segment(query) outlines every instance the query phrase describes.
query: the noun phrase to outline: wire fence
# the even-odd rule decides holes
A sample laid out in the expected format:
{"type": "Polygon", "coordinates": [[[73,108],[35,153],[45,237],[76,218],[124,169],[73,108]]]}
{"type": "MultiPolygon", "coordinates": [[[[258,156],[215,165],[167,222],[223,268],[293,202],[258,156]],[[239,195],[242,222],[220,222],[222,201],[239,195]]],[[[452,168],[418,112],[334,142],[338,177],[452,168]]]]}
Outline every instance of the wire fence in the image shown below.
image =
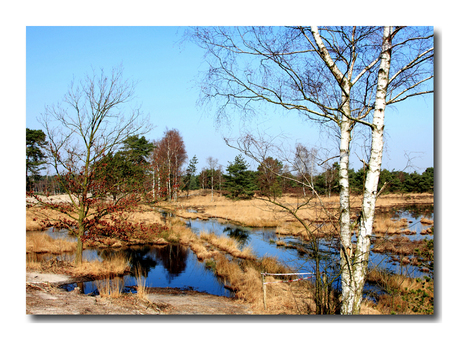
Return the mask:
{"type": "Polygon", "coordinates": [[[266,309],[266,285],[268,284],[283,283],[287,283],[300,281],[311,278],[315,275],[312,273],[268,273],[264,272],[266,273],[261,273],[262,277],[263,289],[264,309],[266,309]],[[285,280],[269,282],[265,282],[265,276],[305,276],[308,275],[312,275],[308,277],[304,277],[290,280],[285,280]]]}

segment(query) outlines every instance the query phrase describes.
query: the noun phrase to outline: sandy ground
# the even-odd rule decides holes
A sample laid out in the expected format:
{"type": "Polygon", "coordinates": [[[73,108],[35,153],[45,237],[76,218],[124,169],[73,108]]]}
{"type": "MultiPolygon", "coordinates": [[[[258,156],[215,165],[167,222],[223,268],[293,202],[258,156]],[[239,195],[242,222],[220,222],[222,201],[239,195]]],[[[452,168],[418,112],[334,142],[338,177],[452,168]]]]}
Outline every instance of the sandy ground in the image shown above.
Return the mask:
{"type": "Polygon", "coordinates": [[[33,315],[237,315],[252,314],[249,306],[231,298],[217,296],[191,291],[183,291],[176,289],[151,288],[145,299],[140,299],[136,294],[125,294],[118,298],[103,298],[99,296],[90,296],[82,294],[78,289],[71,292],[59,288],[58,285],[75,282],[71,277],[64,275],[31,272],[27,274],[26,287],[26,314],[33,315]]]}

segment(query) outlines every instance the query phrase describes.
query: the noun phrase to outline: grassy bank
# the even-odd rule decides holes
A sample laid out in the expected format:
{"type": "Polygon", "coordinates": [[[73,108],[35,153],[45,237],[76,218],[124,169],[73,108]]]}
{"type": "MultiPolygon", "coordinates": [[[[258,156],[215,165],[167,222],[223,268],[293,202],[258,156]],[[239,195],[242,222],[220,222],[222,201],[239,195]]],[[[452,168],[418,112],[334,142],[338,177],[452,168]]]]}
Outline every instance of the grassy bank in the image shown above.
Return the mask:
{"type": "Polygon", "coordinates": [[[103,260],[95,260],[89,261],[85,260],[79,265],[74,265],[73,256],[67,255],[61,255],[58,257],[38,257],[34,254],[28,254],[26,260],[26,269],[29,271],[33,271],[54,273],[65,274],[74,277],[79,278],[83,277],[89,279],[104,278],[112,276],[123,275],[129,271],[129,260],[119,254],[103,260]]]}
{"type": "MultiPolygon", "coordinates": [[[[261,272],[276,273],[292,272],[275,259],[268,257],[257,259],[249,248],[241,250],[233,239],[203,232],[197,235],[187,227],[181,218],[202,219],[216,218],[248,226],[261,227],[277,227],[277,234],[293,235],[308,241],[309,237],[304,228],[285,212],[268,203],[255,199],[243,201],[235,201],[215,195],[212,201],[210,195],[198,195],[188,198],[181,198],[176,202],[159,202],[160,207],[173,211],[178,216],[174,218],[165,218],[158,212],[147,206],[129,214],[127,221],[145,226],[160,224],[167,227],[155,235],[147,235],[142,231],[138,231],[127,241],[121,241],[116,238],[106,237],[87,245],[98,247],[121,247],[134,244],[177,243],[190,247],[197,257],[201,261],[226,283],[227,287],[234,291],[237,298],[250,303],[254,312],[258,314],[310,314],[315,312],[313,285],[307,281],[271,284],[266,287],[266,310],[263,305],[263,289],[261,272]]],[[[39,262],[33,259],[32,253],[43,252],[58,254],[74,251],[74,242],[43,237],[33,240],[31,233],[27,240],[27,250],[30,254],[27,264],[28,268],[34,270],[66,273],[78,277],[83,276],[102,279],[98,286],[107,291],[107,295],[116,294],[118,281],[102,281],[124,273],[129,269],[129,259],[110,259],[102,261],[85,262],[79,267],[74,266],[71,259],[39,262]]],[[[336,224],[331,218],[338,207],[338,198],[323,198],[322,206],[314,201],[299,213],[300,218],[313,222],[321,222],[322,227],[317,233],[336,234],[336,224]],[[321,207],[329,208],[331,215],[325,214],[321,207]]],[[[417,203],[432,204],[433,195],[389,196],[378,199],[380,209],[417,203]]],[[[405,306],[400,309],[394,303],[397,297],[394,293],[390,306],[387,297],[383,298],[379,306],[374,306],[367,301],[363,303],[363,314],[394,313],[418,313],[412,309],[414,305],[405,306]]],[[[388,235],[406,233],[409,222],[404,220],[396,221],[385,218],[375,220],[375,234],[388,235]]],[[[37,229],[39,216],[48,212],[27,207],[27,230],[37,229]]],[[[299,198],[287,196],[282,198],[289,205],[299,205],[299,198]]],[[[279,277],[267,276],[266,282],[280,281],[279,277]]],[[[384,283],[376,278],[370,278],[373,282],[384,283]]],[[[409,293],[419,290],[408,287],[409,293]]],[[[139,276],[140,285],[143,289],[142,278],[139,276]]],[[[425,220],[426,227],[430,228],[429,222],[425,220]]]]}
{"type": "Polygon", "coordinates": [[[368,278],[369,282],[379,284],[387,293],[380,296],[375,307],[384,314],[434,314],[434,284],[433,280],[427,277],[423,279],[417,278],[410,278],[406,276],[392,274],[380,269],[376,268],[369,271],[368,278]]]}
{"type": "MultiPolygon", "coordinates": [[[[188,198],[179,198],[177,202],[160,202],[158,206],[173,212],[177,216],[186,219],[199,219],[204,220],[215,218],[221,221],[249,227],[276,227],[278,234],[296,236],[305,240],[309,240],[311,236],[294,216],[290,214],[285,210],[271,203],[255,198],[248,200],[232,200],[223,196],[206,194],[197,191],[188,198]]],[[[310,199],[286,195],[278,200],[288,208],[294,208],[300,205],[306,200],[310,200],[308,204],[298,210],[297,216],[309,226],[311,232],[317,237],[338,236],[339,197],[335,196],[310,199]]],[[[433,204],[433,194],[390,194],[379,197],[377,201],[377,212],[374,224],[375,235],[409,234],[407,220],[394,221],[384,216],[391,208],[410,205],[433,204]]],[[[356,219],[361,204],[360,197],[351,198],[351,206],[354,214],[351,219],[356,219]]]]}

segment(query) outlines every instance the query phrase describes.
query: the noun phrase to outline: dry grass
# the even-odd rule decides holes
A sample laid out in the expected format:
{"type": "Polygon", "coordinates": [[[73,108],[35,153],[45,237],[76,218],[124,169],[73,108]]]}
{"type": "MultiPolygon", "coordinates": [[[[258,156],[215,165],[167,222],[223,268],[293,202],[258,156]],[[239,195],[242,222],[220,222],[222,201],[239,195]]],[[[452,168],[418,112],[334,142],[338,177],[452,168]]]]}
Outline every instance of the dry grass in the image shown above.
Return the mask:
{"type": "Polygon", "coordinates": [[[164,220],[159,212],[155,211],[153,211],[151,207],[144,205],[142,205],[137,208],[135,212],[131,212],[128,217],[129,221],[136,222],[136,223],[155,224],[163,224],[164,220]]]}
{"type": "Polygon", "coordinates": [[[398,235],[390,238],[377,238],[373,243],[373,252],[384,253],[390,253],[396,255],[413,255],[417,252],[415,250],[423,246],[423,240],[412,241],[407,237],[398,235]]]}
{"type": "Polygon", "coordinates": [[[422,225],[433,225],[434,223],[434,221],[426,218],[422,218],[420,221],[422,225]]]}
{"type": "Polygon", "coordinates": [[[405,205],[422,204],[434,204],[434,195],[427,193],[409,193],[407,194],[388,194],[380,196],[377,201],[377,207],[389,207],[405,205]]]}
{"type": "Polygon", "coordinates": [[[191,229],[186,227],[182,221],[182,225],[177,225],[172,227],[172,232],[176,235],[179,242],[184,245],[188,245],[192,242],[197,239],[197,237],[193,232],[191,229]]]}
{"type": "Polygon", "coordinates": [[[46,253],[59,254],[65,252],[72,252],[76,250],[76,242],[72,241],[69,239],[63,239],[59,238],[55,239],[46,234],[39,232],[32,232],[26,234],[26,253],[46,253]]]}
{"type": "Polygon", "coordinates": [[[73,271],[72,271],[75,276],[82,276],[103,277],[108,276],[119,275],[124,273],[129,270],[129,262],[122,253],[118,253],[113,256],[105,260],[83,261],[81,265],[75,267],[73,271]]]}
{"type": "Polygon", "coordinates": [[[378,269],[373,269],[369,271],[368,280],[372,282],[376,282],[386,290],[388,294],[379,297],[376,308],[384,314],[433,314],[433,309],[434,293],[432,280],[426,280],[416,279],[400,275],[394,275],[378,269]]]}
{"type": "Polygon", "coordinates": [[[42,208],[36,206],[26,207],[26,231],[41,231],[47,228],[41,224],[41,221],[48,219],[52,221],[57,219],[67,217],[63,214],[50,209],[42,208]]]}
{"type": "MultiPolygon", "coordinates": [[[[286,273],[291,271],[278,263],[276,259],[270,257],[266,257],[256,262],[250,261],[244,262],[241,266],[237,263],[228,259],[223,254],[216,257],[215,272],[218,275],[226,279],[227,285],[236,291],[236,297],[245,301],[251,304],[251,308],[255,314],[309,314],[315,311],[315,307],[313,299],[313,287],[310,282],[305,281],[289,283],[278,283],[271,285],[267,285],[267,299],[266,301],[267,309],[264,309],[263,298],[263,287],[262,283],[261,272],[271,272],[286,273]]],[[[274,277],[266,276],[267,281],[273,281],[274,277]]]]}
{"type": "MultiPolygon", "coordinates": [[[[256,198],[249,200],[232,200],[222,196],[214,196],[213,202],[210,195],[201,195],[197,194],[186,198],[180,198],[178,202],[164,202],[160,205],[175,212],[179,216],[188,219],[198,218],[203,219],[216,218],[250,227],[276,227],[283,228],[286,223],[291,223],[295,226],[301,226],[298,222],[294,221],[292,216],[287,213],[281,208],[256,198]]],[[[334,222],[337,218],[337,214],[339,206],[339,196],[313,198],[308,205],[298,211],[298,216],[303,220],[312,223],[334,222]]],[[[377,208],[388,208],[402,205],[415,204],[433,204],[433,194],[390,194],[381,196],[377,201],[377,208]]],[[[285,195],[279,200],[285,205],[293,208],[304,202],[306,198],[285,195]]],[[[362,198],[358,196],[351,196],[351,207],[354,211],[361,206],[362,198]]],[[[335,233],[336,227],[330,226],[322,233],[335,233]]]]}
{"type": "Polygon", "coordinates": [[[123,286],[124,288],[124,283],[123,278],[116,277],[112,278],[108,277],[106,278],[101,280],[97,280],[96,283],[97,288],[101,297],[119,298],[122,294],[123,286]]]}
{"type": "Polygon", "coordinates": [[[254,259],[256,258],[253,254],[250,248],[247,247],[240,251],[238,247],[238,243],[234,239],[228,238],[224,236],[218,236],[215,234],[202,231],[199,238],[205,241],[217,248],[226,252],[230,254],[234,257],[245,259],[254,259]]]}
{"type": "Polygon", "coordinates": [[[121,254],[117,254],[109,258],[102,261],[97,260],[89,261],[85,260],[79,265],[75,265],[74,260],[74,256],[67,255],[65,256],[61,255],[57,257],[39,259],[35,254],[28,254],[26,261],[26,266],[28,270],[56,273],[61,273],[69,275],[73,277],[104,278],[125,274],[129,269],[129,261],[121,254]]]}
{"type": "Polygon", "coordinates": [[[389,234],[387,235],[399,234],[404,233],[403,229],[409,226],[408,222],[406,218],[401,219],[396,221],[387,217],[381,216],[375,216],[373,228],[376,235],[384,235],[389,234]]]}
{"type": "Polygon", "coordinates": [[[146,299],[147,293],[145,285],[146,284],[146,280],[144,276],[140,267],[137,267],[134,272],[135,274],[137,285],[136,287],[137,295],[140,299],[146,299]]]}

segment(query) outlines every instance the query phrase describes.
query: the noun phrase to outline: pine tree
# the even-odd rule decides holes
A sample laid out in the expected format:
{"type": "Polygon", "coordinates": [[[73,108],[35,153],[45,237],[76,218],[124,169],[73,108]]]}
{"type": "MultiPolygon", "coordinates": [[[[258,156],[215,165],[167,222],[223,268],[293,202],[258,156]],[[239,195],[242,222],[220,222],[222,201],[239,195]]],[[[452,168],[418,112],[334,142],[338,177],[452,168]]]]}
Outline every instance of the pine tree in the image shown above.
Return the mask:
{"type": "Polygon", "coordinates": [[[46,157],[42,148],[46,145],[46,137],[45,133],[41,130],[34,130],[26,128],[26,176],[27,188],[28,190],[32,189],[32,181],[36,179],[39,175],[40,171],[44,169],[43,165],[46,163],[46,157]]]}
{"type": "Polygon", "coordinates": [[[184,189],[185,189],[187,193],[187,198],[189,194],[189,191],[194,189],[199,188],[196,183],[196,178],[195,174],[196,170],[196,165],[198,164],[198,160],[196,156],[197,155],[194,155],[189,164],[186,170],[186,173],[184,179],[184,189]]]}
{"type": "Polygon", "coordinates": [[[224,174],[225,183],[224,184],[224,189],[230,193],[227,196],[233,199],[240,198],[246,199],[252,197],[256,188],[254,181],[254,173],[248,170],[249,166],[241,155],[236,156],[234,162],[229,164],[227,168],[227,175],[224,174]]]}

